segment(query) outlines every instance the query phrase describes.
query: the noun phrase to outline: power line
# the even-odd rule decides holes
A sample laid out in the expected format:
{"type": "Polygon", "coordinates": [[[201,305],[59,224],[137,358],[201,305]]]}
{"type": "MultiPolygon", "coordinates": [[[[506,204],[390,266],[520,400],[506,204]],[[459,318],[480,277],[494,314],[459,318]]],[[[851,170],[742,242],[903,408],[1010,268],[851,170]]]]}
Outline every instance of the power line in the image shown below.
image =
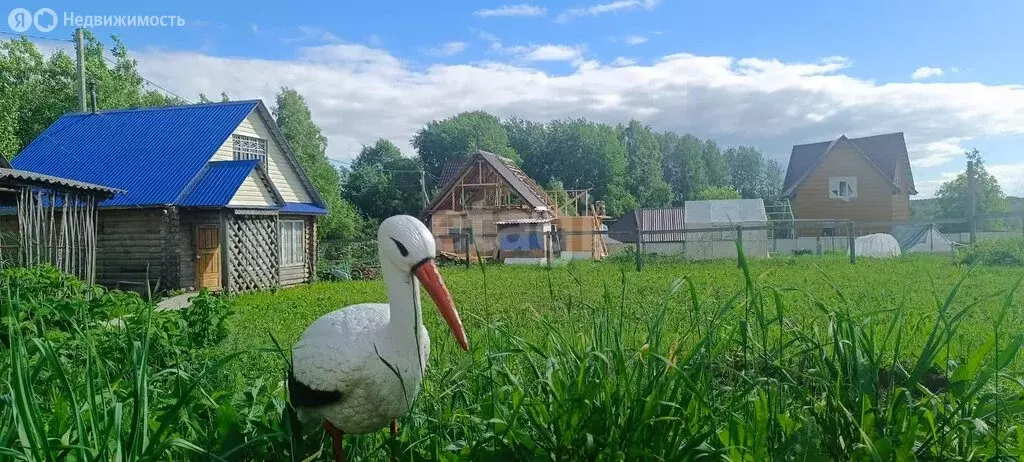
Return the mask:
{"type": "Polygon", "coordinates": [[[49,37],[33,35],[29,34],[17,33],[4,31],[0,31],[0,34],[5,35],[17,37],[24,37],[42,40],[46,40],[50,41],[61,42],[74,43],[74,41],[69,39],[60,39],[49,37]]]}
{"type": "MultiPolygon", "coordinates": [[[[164,92],[174,96],[190,104],[191,104],[191,101],[179,95],[148,79],[139,74],[139,76],[143,81],[164,91],[164,92]]],[[[104,56],[103,57],[104,60],[116,66],[119,63],[104,56]]]]}
{"type": "MultiPolygon", "coordinates": [[[[0,31],[0,34],[17,37],[24,37],[42,40],[74,44],[74,40],[64,39],[58,39],[49,37],[27,34],[22,34],[4,31],[0,31]]],[[[145,82],[155,87],[188,103],[192,102],[188,99],[187,99],[144,77],[140,73],[140,78],[145,82]]],[[[104,60],[112,64],[117,65],[117,62],[105,56],[101,56],[104,60]]]]}

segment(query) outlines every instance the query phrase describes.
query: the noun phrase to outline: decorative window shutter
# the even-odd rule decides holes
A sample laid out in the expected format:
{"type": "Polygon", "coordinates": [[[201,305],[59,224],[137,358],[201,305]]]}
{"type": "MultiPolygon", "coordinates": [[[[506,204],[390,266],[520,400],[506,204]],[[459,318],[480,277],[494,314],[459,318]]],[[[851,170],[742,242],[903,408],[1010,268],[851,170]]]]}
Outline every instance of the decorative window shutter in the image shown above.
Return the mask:
{"type": "Polygon", "coordinates": [[[848,194],[850,198],[857,198],[857,181],[856,177],[852,177],[847,180],[848,188],[848,194]]]}
{"type": "Polygon", "coordinates": [[[834,199],[839,197],[839,183],[840,179],[837,177],[829,177],[829,198],[834,199]]]}

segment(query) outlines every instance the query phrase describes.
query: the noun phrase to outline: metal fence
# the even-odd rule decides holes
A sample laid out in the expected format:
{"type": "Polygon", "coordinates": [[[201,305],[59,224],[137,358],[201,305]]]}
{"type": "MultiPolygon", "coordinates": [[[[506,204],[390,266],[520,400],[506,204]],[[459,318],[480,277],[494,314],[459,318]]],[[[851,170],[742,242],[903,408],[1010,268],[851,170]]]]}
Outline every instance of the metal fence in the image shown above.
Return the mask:
{"type": "MultiPolygon", "coordinates": [[[[903,249],[907,242],[901,242],[901,253],[914,252],[951,253],[958,247],[979,240],[1024,236],[1024,226],[1008,231],[1009,224],[1024,223],[1024,216],[1008,215],[976,217],[972,227],[970,218],[924,220],[878,221],[830,220],[789,220],[736,225],[730,224],[693,228],[673,226],[669,229],[643,229],[643,222],[629,231],[604,229],[584,231],[557,229],[520,230],[532,239],[526,248],[533,258],[514,258],[515,262],[551,265],[571,260],[588,259],[614,259],[634,261],[638,270],[642,270],[645,262],[661,257],[689,261],[724,259],[737,259],[736,244],[740,242],[747,260],[796,255],[816,255],[841,254],[847,256],[852,264],[857,262],[857,237],[877,233],[892,234],[901,227],[914,227],[927,231],[927,240],[910,244],[913,248],[903,249]],[[943,229],[968,229],[961,232],[942,233],[943,229]]],[[[478,261],[506,261],[508,256],[501,233],[475,234],[470,227],[435,237],[439,258],[447,262],[469,266],[478,261]]],[[[321,255],[325,263],[345,256],[353,270],[372,273],[376,255],[376,245],[373,241],[321,244],[322,252],[329,249],[330,255],[321,255]]]]}

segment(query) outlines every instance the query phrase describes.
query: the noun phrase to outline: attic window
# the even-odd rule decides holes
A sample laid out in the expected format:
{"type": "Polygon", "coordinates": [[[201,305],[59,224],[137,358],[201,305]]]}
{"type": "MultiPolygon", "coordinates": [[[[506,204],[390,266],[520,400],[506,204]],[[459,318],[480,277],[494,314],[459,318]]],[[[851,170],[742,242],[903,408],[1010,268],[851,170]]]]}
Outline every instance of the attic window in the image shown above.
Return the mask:
{"type": "Polygon", "coordinates": [[[857,177],[831,177],[829,180],[829,198],[832,199],[849,200],[857,197],[857,177]]]}
{"type": "Polygon", "coordinates": [[[258,160],[265,171],[267,167],[267,140],[265,139],[235,134],[232,135],[233,143],[233,156],[235,160],[259,159],[258,160]]]}

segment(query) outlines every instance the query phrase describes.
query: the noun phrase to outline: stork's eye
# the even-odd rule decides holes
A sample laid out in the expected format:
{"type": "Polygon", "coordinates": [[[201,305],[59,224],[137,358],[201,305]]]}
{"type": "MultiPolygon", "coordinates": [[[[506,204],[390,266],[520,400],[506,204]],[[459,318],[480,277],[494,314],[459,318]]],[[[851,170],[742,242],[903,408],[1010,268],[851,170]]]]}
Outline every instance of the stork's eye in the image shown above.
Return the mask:
{"type": "Polygon", "coordinates": [[[403,257],[408,257],[409,253],[406,247],[400,242],[393,238],[390,239],[394,242],[398,249],[400,253],[403,257]]]}

